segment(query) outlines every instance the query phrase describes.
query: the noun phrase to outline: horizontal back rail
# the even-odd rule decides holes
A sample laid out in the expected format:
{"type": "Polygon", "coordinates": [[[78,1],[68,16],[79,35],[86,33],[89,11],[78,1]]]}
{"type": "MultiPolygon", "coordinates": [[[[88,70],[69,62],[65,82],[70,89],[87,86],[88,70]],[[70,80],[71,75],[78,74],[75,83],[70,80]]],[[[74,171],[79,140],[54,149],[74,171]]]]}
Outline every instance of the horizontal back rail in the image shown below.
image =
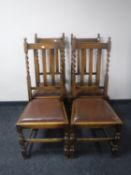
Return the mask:
{"type": "Polygon", "coordinates": [[[48,42],[44,43],[33,43],[27,44],[27,48],[28,50],[31,49],[51,49],[58,48],[56,49],[62,48],[60,49],[64,48],[64,44],[61,42],[48,42]]]}
{"type": "Polygon", "coordinates": [[[108,47],[108,43],[99,43],[93,42],[95,43],[91,42],[87,43],[85,42],[81,42],[73,41],[72,44],[73,42],[72,46],[73,48],[78,49],[88,49],[86,48],[91,49],[108,49],[109,45],[108,47]]]}

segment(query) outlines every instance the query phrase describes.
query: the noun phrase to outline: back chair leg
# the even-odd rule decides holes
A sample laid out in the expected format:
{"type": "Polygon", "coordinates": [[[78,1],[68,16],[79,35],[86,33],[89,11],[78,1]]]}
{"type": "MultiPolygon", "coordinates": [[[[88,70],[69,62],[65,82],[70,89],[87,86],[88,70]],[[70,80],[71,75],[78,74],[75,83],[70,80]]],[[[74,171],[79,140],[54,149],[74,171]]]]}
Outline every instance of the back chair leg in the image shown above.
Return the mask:
{"type": "Polygon", "coordinates": [[[70,140],[69,145],[70,143],[70,158],[73,158],[74,157],[75,147],[75,128],[73,127],[71,127],[70,132],[70,140]]]}
{"type": "Polygon", "coordinates": [[[19,136],[18,140],[19,138],[19,143],[21,147],[21,153],[24,159],[27,158],[27,152],[26,147],[26,143],[23,133],[23,128],[19,126],[17,126],[16,130],[17,128],[18,138],[19,136]]]}

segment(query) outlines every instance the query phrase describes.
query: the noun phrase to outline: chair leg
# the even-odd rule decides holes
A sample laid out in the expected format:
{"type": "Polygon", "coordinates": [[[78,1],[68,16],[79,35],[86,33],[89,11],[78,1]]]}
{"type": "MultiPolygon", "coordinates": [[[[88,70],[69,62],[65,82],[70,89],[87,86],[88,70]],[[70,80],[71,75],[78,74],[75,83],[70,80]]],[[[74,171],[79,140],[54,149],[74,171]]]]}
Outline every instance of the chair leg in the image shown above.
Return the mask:
{"type": "Polygon", "coordinates": [[[121,126],[117,126],[116,129],[116,131],[114,139],[111,143],[111,145],[112,153],[115,154],[119,152],[120,150],[120,140],[121,130],[121,126]]]}
{"type": "Polygon", "coordinates": [[[69,158],[69,131],[68,126],[65,130],[64,141],[64,153],[67,158],[69,158]]]}
{"type": "Polygon", "coordinates": [[[69,141],[70,147],[70,158],[73,158],[74,157],[75,147],[75,131],[74,127],[71,127],[70,134],[70,143],[69,141]]]}
{"type": "Polygon", "coordinates": [[[21,147],[21,153],[24,159],[27,158],[26,144],[25,139],[23,133],[23,128],[19,126],[17,126],[17,130],[19,139],[19,143],[21,147]]]}

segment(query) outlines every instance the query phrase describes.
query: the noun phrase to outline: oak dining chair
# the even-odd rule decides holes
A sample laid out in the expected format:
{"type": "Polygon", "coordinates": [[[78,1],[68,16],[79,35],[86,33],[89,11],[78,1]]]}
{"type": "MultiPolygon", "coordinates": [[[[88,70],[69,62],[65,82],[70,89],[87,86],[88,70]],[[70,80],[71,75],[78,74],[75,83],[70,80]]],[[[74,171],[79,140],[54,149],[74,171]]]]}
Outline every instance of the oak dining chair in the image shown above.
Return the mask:
{"type": "Polygon", "coordinates": [[[119,117],[111,106],[108,101],[109,97],[108,96],[108,91],[109,69],[109,62],[111,46],[111,39],[109,38],[107,42],[101,41],[101,38],[98,40],[86,38],[75,38],[72,33],[71,38],[72,57],[71,70],[71,86],[73,99],[71,119],[70,130],[70,156],[73,157],[78,142],[103,142],[107,141],[111,147],[112,152],[114,153],[118,152],[120,143],[121,130],[123,123],[119,117]],[[77,130],[82,130],[85,129],[90,133],[85,136],[77,134],[77,130]]]}
{"type": "Polygon", "coordinates": [[[33,143],[48,143],[63,142],[64,146],[64,150],[65,156],[68,156],[69,151],[68,138],[68,126],[69,128],[68,120],[64,104],[63,99],[65,92],[65,74],[64,55],[65,43],[64,34],[59,38],[44,38],[40,40],[36,38],[35,43],[28,43],[26,38],[24,41],[24,47],[26,66],[27,82],[29,101],[26,106],[24,110],[18,120],[16,124],[18,135],[19,142],[21,147],[21,151],[24,158],[28,157],[29,153],[29,146],[33,143]],[[41,138],[37,137],[39,131],[44,130],[58,130],[61,129],[65,132],[61,137],[54,137],[53,132],[51,138],[49,137],[45,138],[44,136],[41,138]],[[25,131],[30,131],[29,136],[25,135],[25,131]]]}

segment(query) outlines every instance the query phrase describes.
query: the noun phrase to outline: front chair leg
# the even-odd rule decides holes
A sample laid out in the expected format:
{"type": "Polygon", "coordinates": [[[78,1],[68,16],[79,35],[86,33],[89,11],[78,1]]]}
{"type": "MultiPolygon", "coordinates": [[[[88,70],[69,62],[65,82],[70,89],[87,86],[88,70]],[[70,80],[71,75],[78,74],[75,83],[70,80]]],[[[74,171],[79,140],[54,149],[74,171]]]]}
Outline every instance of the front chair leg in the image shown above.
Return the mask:
{"type": "Polygon", "coordinates": [[[69,157],[69,131],[68,126],[65,130],[64,141],[64,153],[67,158],[69,157]]]}
{"type": "Polygon", "coordinates": [[[120,139],[121,131],[121,127],[120,126],[116,128],[116,131],[114,139],[111,143],[112,151],[113,154],[118,153],[120,150],[120,139]]]}
{"type": "Polygon", "coordinates": [[[23,134],[23,130],[22,127],[18,126],[17,127],[18,138],[19,136],[18,140],[19,138],[19,143],[21,147],[21,153],[24,159],[27,158],[26,144],[25,139],[23,134]]]}
{"type": "Polygon", "coordinates": [[[74,157],[75,147],[75,131],[73,127],[71,128],[70,137],[70,158],[73,158],[74,157]]]}

